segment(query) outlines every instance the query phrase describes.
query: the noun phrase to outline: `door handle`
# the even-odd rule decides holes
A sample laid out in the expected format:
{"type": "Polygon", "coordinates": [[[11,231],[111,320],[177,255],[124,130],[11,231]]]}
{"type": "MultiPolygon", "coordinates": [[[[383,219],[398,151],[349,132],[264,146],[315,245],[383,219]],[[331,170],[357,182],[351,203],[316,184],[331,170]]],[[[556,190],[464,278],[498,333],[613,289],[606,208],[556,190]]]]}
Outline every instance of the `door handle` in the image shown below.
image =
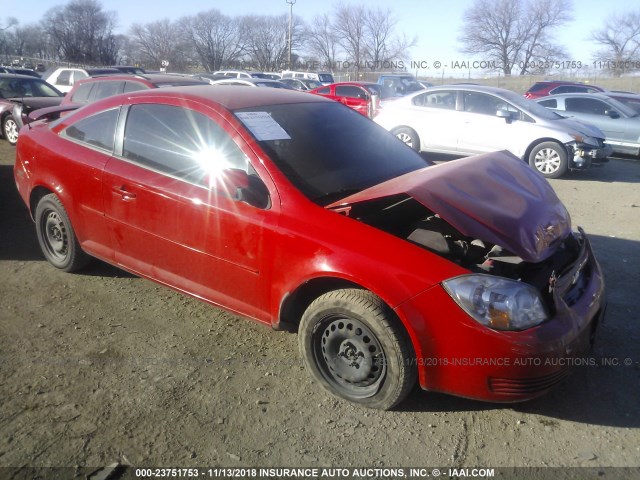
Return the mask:
{"type": "Polygon", "coordinates": [[[136,194],[132,192],[128,191],[125,185],[121,185],[123,186],[114,186],[112,189],[113,192],[121,196],[122,200],[126,201],[130,201],[135,199],[136,198],[136,194]]]}

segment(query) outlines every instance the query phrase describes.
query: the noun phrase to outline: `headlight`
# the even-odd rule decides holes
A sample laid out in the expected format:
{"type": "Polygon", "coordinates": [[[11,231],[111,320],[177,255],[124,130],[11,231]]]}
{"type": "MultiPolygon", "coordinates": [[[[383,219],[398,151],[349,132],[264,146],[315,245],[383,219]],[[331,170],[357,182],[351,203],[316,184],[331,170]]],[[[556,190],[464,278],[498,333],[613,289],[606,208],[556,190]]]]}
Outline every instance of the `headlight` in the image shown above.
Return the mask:
{"type": "Polygon", "coordinates": [[[532,287],[523,283],[499,277],[478,274],[460,276],[444,281],[443,285],[446,290],[458,304],[464,310],[473,318],[480,323],[495,330],[523,330],[538,325],[548,318],[541,299],[537,291],[532,287]]]}
{"type": "Polygon", "coordinates": [[[570,134],[571,137],[579,143],[585,143],[583,144],[598,146],[598,142],[595,138],[578,134],[570,134]]]}

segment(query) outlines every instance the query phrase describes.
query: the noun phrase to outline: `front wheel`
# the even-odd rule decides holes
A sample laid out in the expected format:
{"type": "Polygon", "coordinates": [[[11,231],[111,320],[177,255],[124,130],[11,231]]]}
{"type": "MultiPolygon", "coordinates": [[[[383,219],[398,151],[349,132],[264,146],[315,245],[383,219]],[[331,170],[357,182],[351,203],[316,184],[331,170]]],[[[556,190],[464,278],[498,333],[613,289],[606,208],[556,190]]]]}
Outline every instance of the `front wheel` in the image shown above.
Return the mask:
{"type": "Polygon", "coordinates": [[[328,292],[314,300],[303,315],[299,330],[299,346],[305,365],[315,379],[330,393],[367,407],[388,410],[403,400],[414,386],[417,377],[413,349],[408,335],[392,312],[379,297],[368,291],[356,289],[345,289],[328,292]]]}
{"type": "Polygon", "coordinates": [[[406,127],[401,127],[393,130],[393,134],[406,145],[418,152],[420,151],[420,142],[419,138],[417,134],[413,129],[406,127]]]}
{"type": "Polygon", "coordinates": [[[87,264],[90,258],[81,248],[70,221],[67,213],[59,199],[55,194],[48,194],[38,202],[35,213],[36,230],[39,243],[45,258],[54,266],[66,272],[71,272],[79,269],[87,264]]]}
{"type": "Polygon", "coordinates": [[[2,125],[3,131],[3,135],[8,142],[12,145],[16,145],[18,138],[18,134],[19,130],[16,121],[12,115],[8,115],[4,120],[2,125]]]}
{"type": "Polygon", "coordinates": [[[529,156],[529,165],[535,169],[545,177],[552,179],[558,178],[564,174],[568,168],[568,157],[566,149],[560,144],[553,142],[543,142],[533,148],[529,156]]]}

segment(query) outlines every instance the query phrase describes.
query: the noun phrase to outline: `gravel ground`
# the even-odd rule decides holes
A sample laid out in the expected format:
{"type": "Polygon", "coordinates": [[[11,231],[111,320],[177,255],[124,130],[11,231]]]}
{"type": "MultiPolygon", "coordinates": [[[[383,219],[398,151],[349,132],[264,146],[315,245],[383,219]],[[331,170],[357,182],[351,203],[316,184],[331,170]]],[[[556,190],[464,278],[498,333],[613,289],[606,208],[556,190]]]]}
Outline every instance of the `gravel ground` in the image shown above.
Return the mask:
{"type": "Polygon", "coordinates": [[[0,379],[0,467],[99,467],[117,462],[138,466],[257,466],[373,467],[572,466],[640,466],[640,347],[638,289],[640,282],[640,160],[614,160],[604,167],[576,173],[551,183],[572,214],[574,225],[582,225],[589,234],[607,278],[609,304],[607,319],[599,332],[594,355],[598,365],[579,368],[564,383],[543,398],[517,405],[494,405],[415,390],[396,412],[369,411],[330,397],[309,379],[298,355],[296,334],[274,331],[99,262],[79,274],[65,274],[46,264],[39,250],[34,227],[14,188],[12,173],[14,150],[3,139],[0,143],[0,379]]]}

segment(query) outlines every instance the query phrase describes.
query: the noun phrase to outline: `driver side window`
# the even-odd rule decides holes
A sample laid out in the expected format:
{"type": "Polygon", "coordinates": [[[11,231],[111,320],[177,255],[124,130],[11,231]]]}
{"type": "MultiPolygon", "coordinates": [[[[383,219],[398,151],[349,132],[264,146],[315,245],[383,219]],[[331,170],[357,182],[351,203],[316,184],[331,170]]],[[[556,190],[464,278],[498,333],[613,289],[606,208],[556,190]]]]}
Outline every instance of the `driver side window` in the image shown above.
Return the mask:
{"type": "Polygon", "coordinates": [[[123,150],[123,156],[138,164],[189,182],[208,187],[210,178],[223,170],[231,168],[249,172],[249,163],[247,158],[227,133],[209,118],[197,112],[182,107],[154,104],[137,104],[130,108],[126,123],[123,150]]]}

